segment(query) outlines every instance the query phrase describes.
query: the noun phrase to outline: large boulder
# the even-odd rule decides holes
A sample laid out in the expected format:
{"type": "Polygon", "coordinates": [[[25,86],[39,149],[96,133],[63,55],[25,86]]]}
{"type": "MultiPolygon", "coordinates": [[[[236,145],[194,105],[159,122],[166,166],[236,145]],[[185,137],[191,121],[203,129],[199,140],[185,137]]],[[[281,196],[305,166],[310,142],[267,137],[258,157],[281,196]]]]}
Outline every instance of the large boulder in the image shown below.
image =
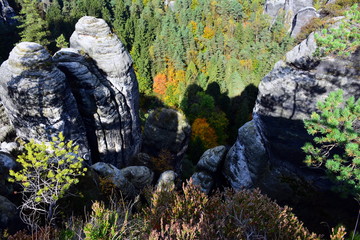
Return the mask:
{"type": "Polygon", "coordinates": [[[311,7],[306,7],[308,8],[304,8],[297,12],[293,19],[292,24],[291,32],[291,36],[295,38],[301,31],[302,27],[303,27],[313,20],[314,18],[318,18],[320,16],[317,12],[315,8],[311,7]]]}
{"type": "Polygon", "coordinates": [[[6,153],[2,152],[0,152],[0,195],[4,196],[8,196],[13,193],[13,184],[8,181],[9,174],[9,170],[15,169],[17,165],[15,161],[12,156],[6,153]]]}
{"type": "Polygon", "coordinates": [[[52,137],[62,131],[67,140],[73,140],[76,144],[80,145],[80,154],[86,158],[88,151],[85,129],[74,98],[65,80],[65,76],[59,69],[55,67],[50,55],[44,47],[36,43],[23,42],[16,45],[10,53],[9,59],[2,64],[0,68],[0,96],[8,117],[16,130],[17,136],[26,140],[33,139],[40,141],[51,141],[52,137]]]}
{"type": "Polygon", "coordinates": [[[148,167],[142,166],[132,166],[121,169],[122,173],[127,180],[132,183],[135,187],[136,188],[140,190],[152,184],[154,178],[154,174],[148,167]]]}
{"type": "Polygon", "coordinates": [[[171,154],[172,162],[169,163],[174,169],[177,173],[181,172],[181,162],[184,155],[187,149],[190,135],[190,131],[191,129],[184,115],[177,111],[172,109],[163,108],[152,111],[145,123],[143,145],[142,151],[154,157],[158,157],[161,151],[166,151],[171,154]]]}
{"type": "Polygon", "coordinates": [[[177,175],[174,171],[170,170],[163,172],[160,176],[156,185],[157,192],[158,191],[170,191],[174,189],[175,187],[175,183],[177,176],[177,175]]]}
{"type": "Polygon", "coordinates": [[[19,217],[19,212],[16,206],[16,205],[11,202],[5,197],[0,195],[0,230],[7,229],[8,229],[10,233],[15,233],[13,232],[19,229],[19,222],[21,227],[22,223],[19,217]]]}
{"type": "Polygon", "coordinates": [[[90,65],[85,60],[78,56],[78,52],[68,53],[72,58],[73,63],[62,64],[72,79],[77,79],[76,84],[80,87],[78,97],[88,105],[84,108],[92,108],[87,119],[90,125],[95,125],[96,130],[100,130],[104,133],[97,132],[92,134],[97,136],[100,153],[105,152],[107,153],[114,152],[116,166],[121,167],[128,165],[132,157],[139,152],[141,141],[141,137],[139,116],[138,112],[139,108],[139,98],[138,85],[132,65],[132,61],[130,56],[117,36],[111,32],[110,28],[104,20],[93,17],[86,16],[79,19],[75,27],[75,31],[70,38],[70,46],[89,56],[98,69],[92,68],[88,74],[85,69],[90,65]],[[80,67],[76,73],[76,66],[80,67]]]}
{"type": "Polygon", "coordinates": [[[130,198],[130,199],[135,197],[138,192],[135,188],[133,184],[127,180],[123,174],[121,170],[110,164],[102,162],[99,162],[91,166],[91,170],[92,168],[99,176],[108,180],[119,190],[121,191],[124,197],[130,198]]]}
{"type": "Polygon", "coordinates": [[[212,175],[207,172],[203,171],[199,171],[201,172],[195,172],[192,176],[191,178],[194,185],[198,186],[201,191],[207,194],[209,194],[212,189],[213,189],[214,183],[215,183],[212,175]]]}
{"type": "Polygon", "coordinates": [[[206,150],[201,157],[196,166],[197,170],[204,170],[211,173],[216,173],[221,163],[224,158],[227,151],[226,147],[224,146],[217,146],[217,147],[210,149],[206,150]]]}

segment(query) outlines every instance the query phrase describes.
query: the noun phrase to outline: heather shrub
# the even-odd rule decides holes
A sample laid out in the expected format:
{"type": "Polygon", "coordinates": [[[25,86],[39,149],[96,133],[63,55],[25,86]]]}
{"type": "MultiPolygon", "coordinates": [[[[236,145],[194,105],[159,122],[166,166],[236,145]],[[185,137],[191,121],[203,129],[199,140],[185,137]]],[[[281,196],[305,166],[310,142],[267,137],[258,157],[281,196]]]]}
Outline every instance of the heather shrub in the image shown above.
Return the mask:
{"type": "Polygon", "coordinates": [[[145,237],[152,239],[287,239],[291,240],[296,239],[320,239],[314,234],[309,232],[291,211],[291,209],[287,207],[282,208],[266,196],[262,195],[259,190],[243,190],[238,192],[228,191],[224,193],[216,193],[210,197],[201,192],[196,186],[194,186],[190,181],[187,185],[183,185],[183,193],[171,192],[154,192],[151,206],[145,210],[145,216],[144,220],[146,227],[146,231],[151,233],[145,237]]]}

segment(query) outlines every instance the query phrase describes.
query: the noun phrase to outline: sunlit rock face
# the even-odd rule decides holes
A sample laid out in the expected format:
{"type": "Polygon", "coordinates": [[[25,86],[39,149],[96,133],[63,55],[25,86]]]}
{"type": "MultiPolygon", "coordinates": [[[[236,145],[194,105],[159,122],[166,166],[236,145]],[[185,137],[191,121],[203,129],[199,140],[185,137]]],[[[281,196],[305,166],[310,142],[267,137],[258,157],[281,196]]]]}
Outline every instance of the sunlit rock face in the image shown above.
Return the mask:
{"type": "Polygon", "coordinates": [[[76,102],[65,80],[65,75],[54,65],[51,57],[45,48],[39,44],[27,42],[21,42],[11,52],[8,60],[3,63],[0,68],[0,94],[2,103],[10,120],[16,131],[17,136],[26,140],[33,139],[40,141],[51,141],[52,136],[57,135],[61,131],[67,139],[73,141],[81,146],[80,153],[86,158],[88,151],[85,130],[81,117],[78,111],[76,102]]]}
{"type": "Polygon", "coordinates": [[[86,16],[81,18],[75,26],[75,31],[70,39],[71,48],[78,50],[77,53],[65,50],[61,53],[72,57],[72,60],[60,60],[60,64],[66,71],[68,76],[73,79],[80,88],[79,93],[75,94],[82,104],[87,104],[84,108],[92,108],[86,117],[85,122],[87,126],[91,126],[95,129],[92,138],[96,138],[100,156],[99,160],[108,162],[120,167],[127,165],[135,154],[139,152],[141,141],[141,136],[138,109],[139,94],[138,89],[138,84],[133,70],[131,57],[115,34],[112,33],[109,27],[104,20],[86,16]],[[79,54],[88,56],[91,60],[79,56],[79,54]]]}
{"type": "Polygon", "coordinates": [[[316,10],[313,6],[313,0],[267,0],[264,7],[264,11],[273,21],[278,17],[284,17],[284,23],[289,29],[289,31],[292,37],[296,37],[300,32],[301,28],[311,21],[314,18],[320,17],[316,10]]]}

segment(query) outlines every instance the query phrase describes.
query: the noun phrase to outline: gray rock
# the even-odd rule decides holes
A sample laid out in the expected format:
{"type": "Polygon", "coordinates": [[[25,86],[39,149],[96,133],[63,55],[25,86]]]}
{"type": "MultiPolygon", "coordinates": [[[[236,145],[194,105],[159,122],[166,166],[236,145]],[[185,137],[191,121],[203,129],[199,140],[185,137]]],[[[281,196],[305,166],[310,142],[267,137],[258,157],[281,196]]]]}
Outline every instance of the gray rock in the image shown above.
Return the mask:
{"type": "Polygon", "coordinates": [[[184,115],[177,111],[172,109],[161,108],[151,112],[145,124],[143,140],[143,151],[153,157],[157,157],[159,153],[163,150],[168,151],[173,157],[173,163],[169,163],[175,168],[175,172],[179,173],[181,170],[181,162],[184,155],[187,149],[191,129],[184,115]]]}
{"type": "MultiPolygon", "coordinates": [[[[91,57],[98,68],[102,73],[103,80],[102,84],[106,84],[112,92],[113,104],[117,104],[117,112],[111,115],[121,116],[121,131],[113,137],[109,132],[109,139],[118,138],[119,143],[115,144],[112,140],[109,149],[113,149],[117,153],[121,151],[121,157],[116,166],[125,166],[129,164],[131,158],[139,152],[141,141],[140,125],[138,111],[139,107],[138,104],[139,98],[138,85],[134,71],[132,67],[132,61],[130,56],[117,36],[111,32],[110,28],[103,19],[98,19],[94,17],[85,16],[80,19],[75,26],[75,30],[70,39],[70,46],[91,57]]],[[[103,118],[104,124],[111,124],[112,118],[107,122],[103,118]]],[[[101,145],[107,143],[99,143],[101,145]]]]}
{"type": "Polygon", "coordinates": [[[250,121],[240,128],[238,132],[238,137],[236,142],[232,148],[229,151],[226,157],[223,168],[223,174],[230,184],[234,189],[239,190],[243,188],[247,188],[251,187],[256,184],[259,179],[267,168],[268,160],[268,156],[260,135],[259,134],[253,121],[250,121]]]}
{"type": "Polygon", "coordinates": [[[175,181],[177,177],[177,175],[174,171],[170,170],[163,172],[160,176],[156,185],[157,192],[158,191],[170,191],[174,189],[175,187],[175,181]]]}
{"type": "Polygon", "coordinates": [[[17,225],[18,225],[20,221],[17,207],[5,197],[4,196],[0,196],[0,229],[7,229],[11,231],[9,232],[12,232],[16,229],[18,229],[17,225]]]}
{"type": "Polygon", "coordinates": [[[274,19],[277,15],[278,17],[279,12],[284,9],[285,4],[286,0],[267,0],[265,3],[265,7],[264,12],[270,16],[270,17],[274,19]]]}
{"type": "Polygon", "coordinates": [[[88,152],[86,135],[82,120],[77,108],[76,102],[65,80],[65,76],[53,63],[51,57],[44,47],[36,43],[23,42],[16,45],[9,55],[9,59],[2,64],[0,68],[0,91],[1,99],[7,114],[16,131],[17,136],[26,140],[33,139],[40,141],[51,141],[52,136],[57,135],[62,132],[67,140],[73,140],[76,144],[80,145],[80,152],[81,156],[86,156],[88,152]]]}
{"type": "Polygon", "coordinates": [[[126,166],[138,147],[139,141],[136,135],[138,131],[134,134],[130,131],[134,130],[129,125],[133,116],[131,110],[126,104],[126,100],[123,94],[109,81],[104,73],[94,64],[93,60],[88,57],[81,55],[81,51],[71,48],[61,50],[54,55],[54,61],[57,62],[58,66],[65,74],[69,82],[72,92],[76,99],[86,130],[93,159],[97,159],[102,162],[110,163],[119,168],[126,166]]]}
{"type": "Polygon", "coordinates": [[[293,49],[286,53],[286,61],[287,63],[295,66],[300,69],[308,70],[314,68],[318,63],[318,59],[312,56],[317,48],[317,45],[315,40],[314,33],[311,33],[308,37],[299,44],[293,48],[293,49]]]}
{"type": "Polygon", "coordinates": [[[154,175],[154,174],[148,167],[142,166],[132,166],[121,169],[121,171],[124,177],[130,182],[138,189],[140,190],[147,186],[151,185],[153,181],[154,175]]]}
{"type": "Polygon", "coordinates": [[[126,179],[121,170],[110,164],[108,164],[103,162],[99,162],[91,166],[92,169],[102,177],[111,180],[115,187],[116,187],[123,193],[125,197],[132,198],[136,196],[137,192],[133,184],[126,179]]]}
{"type": "Polygon", "coordinates": [[[218,170],[219,166],[223,159],[226,153],[226,147],[224,146],[217,146],[217,147],[210,149],[206,150],[200,159],[196,166],[197,169],[207,171],[211,173],[215,173],[218,170]]]}
{"type": "Polygon", "coordinates": [[[12,18],[15,17],[15,13],[14,9],[10,6],[7,0],[0,0],[0,23],[11,24],[17,23],[16,22],[16,20],[12,18]]]}
{"type": "Polygon", "coordinates": [[[9,136],[16,131],[15,130],[10,122],[10,121],[6,114],[5,109],[0,99],[0,142],[1,142],[5,141],[8,136],[9,136]]]}
{"type": "Polygon", "coordinates": [[[0,151],[8,153],[10,153],[15,150],[18,150],[20,146],[19,145],[18,143],[14,142],[2,142],[0,145],[0,151]]]}
{"type": "Polygon", "coordinates": [[[291,37],[295,37],[294,38],[301,32],[302,27],[309,23],[310,22],[315,18],[316,18],[320,17],[315,8],[311,7],[307,7],[307,8],[302,9],[296,13],[296,14],[293,19],[291,33],[291,37]]]}
{"type": "Polygon", "coordinates": [[[267,150],[283,159],[301,164],[304,156],[301,149],[305,142],[310,140],[310,139],[303,126],[302,120],[308,118],[312,112],[316,110],[316,103],[321,100],[324,100],[329,93],[338,89],[343,89],[346,96],[354,96],[358,98],[360,94],[360,78],[358,64],[359,54],[355,54],[351,59],[336,59],[329,57],[322,60],[314,67],[310,71],[305,71],[294,66],[289,65],[275,69],[266,76],[261,82],[259,86],[259,92],[254,111],[254,119],[262,137],[267,144],[267,150]]]}
{"type": "Polygon", "coordinates": [[[214,185],[214,181],[212,176],[208,173],[203,171],[199,172],[197,172],[193,174],[191,178],[193,182],[193,184],[199,187],[201,191],[207,194],[209,194],[212,189],[214,185]]]}
{"type": "Polygon", "coordinates": [[[9,170],[11,169],[15,169],[15,168],[17,165],[15,161],[11,155],[3,152],[0,152],[0,195],[7,196],[8,196],[13,193],[13,184],[8,181],[9,174],[9,170]]]}

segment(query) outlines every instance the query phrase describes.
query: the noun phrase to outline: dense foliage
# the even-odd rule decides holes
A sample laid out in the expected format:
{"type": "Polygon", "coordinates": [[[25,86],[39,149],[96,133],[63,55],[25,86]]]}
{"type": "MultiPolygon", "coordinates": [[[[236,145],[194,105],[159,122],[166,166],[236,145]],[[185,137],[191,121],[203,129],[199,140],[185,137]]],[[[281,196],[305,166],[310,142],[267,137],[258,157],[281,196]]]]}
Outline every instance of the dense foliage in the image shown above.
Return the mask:
{"type": "Polygon", "coordinates": [[[66,142],[64,137],[61,132],[58,137],[53,137],[53,142],[47,143],[37,143],[32,140],[24,146],[25,152],[16,159],[22,169],[18,171],[10,170],[10,176],[9,181],[19,183],[22,187],[22,191],[23,201],[21,205],[21,214],[22,220],[33,228],[35,228],[45,220],[49,224],[53,221],[56,216],[57,201],[64,195],[71,185],[78,183],[78,177],[84,175],[87,169],[82,166],[83,159],[78,156],[78,150],[79,146],[75,146],[72,141],[66,142]]]}
{"type": "MultiPolygon", "coordinates": [[[[142,207],[139,201],[131,204],[121,201],[112,201],[111,206],[107,207],[102,203],[97,202],[93,204],[91,215],[87,217],[85,221],[78,219],[71,219],[64,229],[44,229],[47,234],[55,239],[150,239],[259,239],[302,239],[321,239],[316,234],[310,233],[297,218],[293,215],[288,207],[281,207],[267,197],[261,194],[259,190],[245,190],[237,192],[229,191],[222,193],[217,193],[210,197],[203,193],[191,183],[183,186],[182,192],[170,191],[154,191],[147,193],[147,202],[142,207]]],[[[8,239],[31,239],[25,232],[21,231],[8,239]]],[[[48,239],[44,235],[42,239],[48,239]]]]}
{"type": "MultiPolygon", "coordinates": [[[[324,165],[330,174],[332,174],[339,181],[345,184],[346,190],[356,194],[360,194],[360,133],[358,125],[360,118],[360,100],[355,101],[354,97],[351,97],[345,101],[343,97],[343,92],[341,90],[330,93],[328,97],[323,102],[319,102],[317,106],[319,113],[313,112],[310,120],[304,120],[305,126],[309,134],[314,136],[314,144],[310,143],[306,143],[303,149],[307,154],[306,163],[310,166],[314,166],[318,167],[324,165]]],[[[360,200],[360,195],[357,196],[360,200]]]]}

